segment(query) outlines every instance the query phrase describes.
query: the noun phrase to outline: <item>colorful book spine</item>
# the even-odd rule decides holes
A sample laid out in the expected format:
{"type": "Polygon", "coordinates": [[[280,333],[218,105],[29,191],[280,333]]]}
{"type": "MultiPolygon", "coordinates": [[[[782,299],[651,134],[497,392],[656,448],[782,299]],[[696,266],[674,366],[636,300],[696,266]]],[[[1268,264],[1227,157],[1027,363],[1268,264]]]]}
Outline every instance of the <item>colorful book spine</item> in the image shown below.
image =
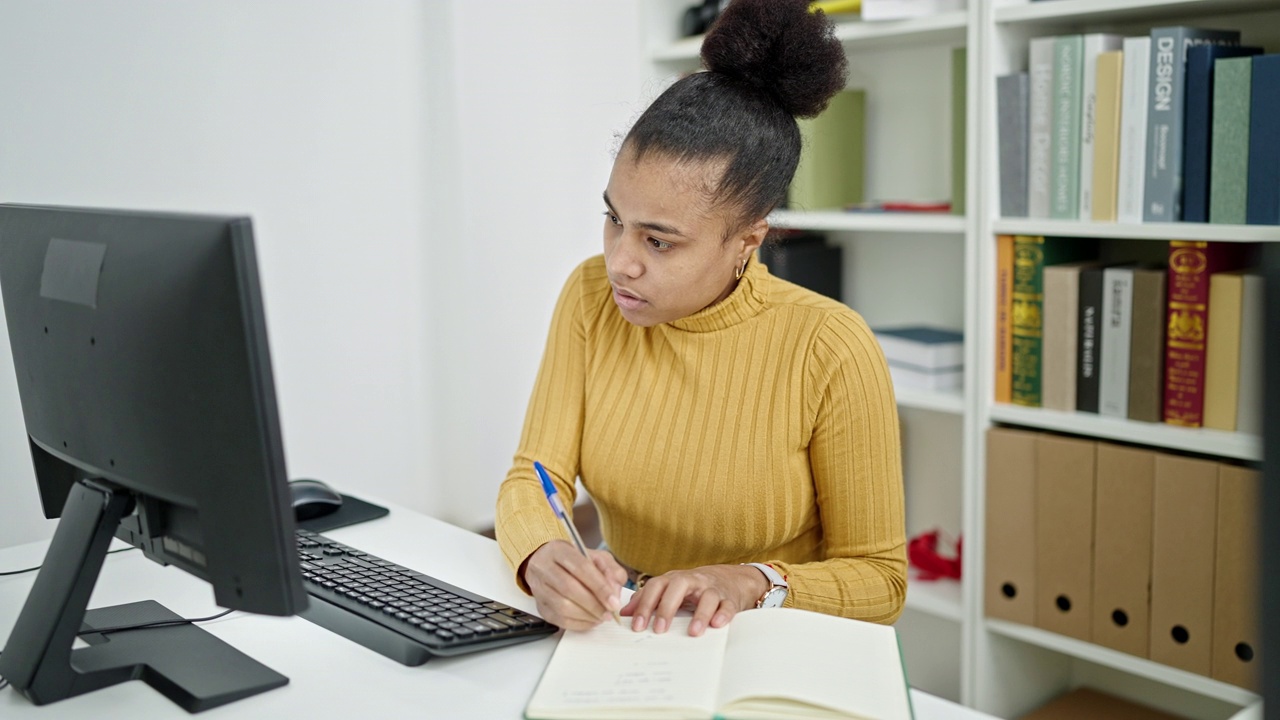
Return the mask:
{"type": "Polygon", "coordinates": [[[1251,248],[1241,243],[1211,243],[1199,241],[1171,241],[1169,249],[1169,272],[1167,280],[1167,299],[1164,419],[1166,423],[1190,427],[1202,427],[1203,419],[1206,343],[1208,330],[1209,278],[1215,273],[1238,267],[1244,263],[1251,248]]]}
{"type": "Polygon", "coordinates": [[[1212,150],[1214,65],[1221,59],[1256,55],[1262,52],[1261,48],[1240,46],[1226,46],[1207,44],[1188,48],[1186,66],[1186,98],[1183,155],[1183,220],[1189,222],[1209,222],[1210,157],[1212,150]]]}
{"type": "Polygon", "coordinates": [[[1209,222],[1213,223],[1232,224],[1244,224],[1247,216],[1247,185],[1249,150],[1250,96],[1253,58],[1223,59],[1215,63],[1215,72],[1210,166],[1209,222]]]}
{"type": "Polygon", "coordinates": [[[1146,172],[1146,145],[1150,44],[1150,37],[1125,38],[1123,45],[1123,98],[1121,114],[1121,132],[1117,195],[1117,219],[1122,223],[1142,223],[1146,172]]]}
{"type": "Polygon", "coordinates": [[[1099,414],[1119,418],[1128,418],[1128,396],[1132,311],[1133,267],[1111,267],[1104,270],[1101,328],[1102,342],[1099,365],[1099,414]]]}
{"type": "Polygon", "coordinates": [[[1162,266],[1158,268],[1141,267],[1134,269],[1132,309],[1128,412],[1129,419],[1149,422],[1160,422],[1163,418],[1165,341],[1166,285],[1167,268],[1162,266]]]}
{"type": "Polygon", "coordinates": [[[1056,38],[1054,53],[1050,203],[1050,217],[1056,219],[1079,219],[1082,92],[1083,80],[1083,36],[1071,35],[1056,38]]]}
{"type": "Polygon", "coordinates": [[[1119,159],[1123,56],[1122,51],[1108,51],[1098,55],[1096,61],[1095,111],[1090,210],[1090,215],[1081,215],[1082,219],[1090,217],[1095,221],[1114,222],[1117,218],[1117,188],[1119,159]]]}
{"type": "Polygon", "coordinates": [[[1123,44],[1121,35],[1094,33],[1083,35],[1081,62],[1082,69],[1079,168],[1079,203],[1076,218],[1089,220],[1093,214],[1093,175],[1097,122],[1097,68],[1099,56],[1106,52],[1119,50],[1123,44]]]}
{"type": "Polygon", "coordinates": [[[1097,257],[1097,240],[1071,238],[1050,238],[1015,235],[1013,250],[1014,255],[1012,301],[1012,384],[1011,399],[1013,403],[1033,407],[1040,407],[1042,399],[1043,315],[1043,294],[1044,268],[1049,265],[1097,257]]]}
{"type": "Polygon", "coordinates": [[[1254,56],[1251,81],[1248,181],[1246,220],[1248,224],[1280,225],[1280,54],[1254,56]]]}
{"type": "Polygon", "coordinates": [[[1145,196],[1144,220],[1148,222],[1174,222],[1182,219],[1182,159],[1185,101],[1185,64],[1187,47],[1200,44],[1239,45],[1239,31],[1213,30],[1185,27],[1152,28],[1151,34],[1148,123],[1147,138],[1147,174],[1145,196]]]}
{"type": "Polygon", "coordinates": [[[1030,86],[1029,94],[1028,218],[1050,218],[1051,170],[1053,122],[1054,57],[1056,37],[1043,37],[1030,40],[1029,63],[1030,86]]]}
{"type": "Polygon", "coordinates": [[[1099,413],[1099,390],[1100,362],[1103,339],[1102,329],[1104,273],[1104,267],[1085,268],[1079,276],[1078,300],[1079,304],[1078,317],[1079,326],[1077,344],[1078,354],[1076,392],[1076,410],[1084,412],[1099,413]]]}
{"type": "Polygon", "coordinates": [[[1028,184],[1029,104],[1029,73],[1016,73],[997,78],[997,105],[1000,205],[1001,216],[1005,218],[1018,218],[1027,217],[1028,184]]]}
{"type": "Polygon", "coordinates": [[[995,402],[1010,403],[1012,399],[1012,299],[1014,264],[1014,235],[999,235],[997,239],[996,294],[995,402]]]}
{"type": "Polygon", "coordinates": [[[1241,327],[1244,280],[1242,274],[1235,272],[1214,273],[1209,280],[1208,328],[1206,342],[1203,418],[1203,427],[1235,432],[1238,406],[1241,327]]]}

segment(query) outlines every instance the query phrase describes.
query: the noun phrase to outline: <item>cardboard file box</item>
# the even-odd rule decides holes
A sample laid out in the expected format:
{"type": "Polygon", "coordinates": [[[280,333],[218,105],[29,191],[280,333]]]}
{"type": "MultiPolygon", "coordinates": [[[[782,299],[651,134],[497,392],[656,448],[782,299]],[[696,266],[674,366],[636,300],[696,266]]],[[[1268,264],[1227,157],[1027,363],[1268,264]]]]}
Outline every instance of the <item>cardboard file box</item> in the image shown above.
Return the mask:
{"type": "Polygon", "coordinates": [[[985,552],[984,608],[986,616],[1030,625],[1034,623],[1035,571],[1035,458],[1037,433],[1003,428],[992,428],[987,431],[986,468],[985,552]]]}
{"type": "Polygon", "coordinates": [[[1260,571],[1259,542],[1259,509],[1261,505],[1260,473],[1249,469],[1225,464],[1219,466],[1218,484],[1217,533],[1212,641],[1212,678],[1260,692],[1259,672],[1262,659],[1259,650],[1260,634],[1258,624],[1258,579],[1260,571]]]}
{"type": "Polygon", "coordinates": [[[1153,519],[1151,622],[1150,660],[1208,676],[1211,671],[1214,571],[1217,515],[1218,463],[1161,454],[1156,459],[1153,519]]]}
{"type": "Polygon", "coordinates": [[[1035,624],[1043,629],[1088,641],[1090,637],[1091,604],[1093,577],[1095,442],[1042,434],[1037,440],[1036,479],[1036,553],[1035,624]]]}
{"type": "Polygon", "coordinates": [[[1144,658],[1149,648],[1153,494],[1156,453],[1148,450],[1133,449],[1107,443],[1098,443],[1095,500],[1094,582],[1093,588],[1091,642],[1144,658]]]}

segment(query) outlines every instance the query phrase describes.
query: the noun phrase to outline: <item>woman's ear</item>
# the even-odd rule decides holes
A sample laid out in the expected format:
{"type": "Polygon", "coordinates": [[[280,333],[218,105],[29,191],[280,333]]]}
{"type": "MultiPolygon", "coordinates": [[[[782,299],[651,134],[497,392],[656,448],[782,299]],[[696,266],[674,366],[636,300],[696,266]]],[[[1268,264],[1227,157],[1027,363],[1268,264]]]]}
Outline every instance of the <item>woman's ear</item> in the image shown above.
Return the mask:
{"type": "Polygon", "coordinates": [[[744,258],[754,253],[761,245],[767,236],[770,228],[767,219],[761,218],[742,230],[739,237],[741,242],[740,257],[744,258]]]}

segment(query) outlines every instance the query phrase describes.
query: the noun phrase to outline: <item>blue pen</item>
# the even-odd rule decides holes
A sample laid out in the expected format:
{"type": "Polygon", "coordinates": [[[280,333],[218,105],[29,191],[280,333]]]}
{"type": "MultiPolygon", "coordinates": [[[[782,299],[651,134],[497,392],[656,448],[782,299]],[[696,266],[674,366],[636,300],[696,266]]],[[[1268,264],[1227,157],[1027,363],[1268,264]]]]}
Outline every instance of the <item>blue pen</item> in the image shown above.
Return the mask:
{"type": "MultiPolygon", "coordinates": [[[[540,462],[534,461],[534,467],[541,481],[544,492],[553,512],[571,536],[572,540],[584,557],[590,559],[585,546],[575,526],[569,518],[556,488],[547,472],[540,462]]],[[[612,614],[616,622],[622,624],[621,618],[617,610],[613,610],[612,614]]]]}

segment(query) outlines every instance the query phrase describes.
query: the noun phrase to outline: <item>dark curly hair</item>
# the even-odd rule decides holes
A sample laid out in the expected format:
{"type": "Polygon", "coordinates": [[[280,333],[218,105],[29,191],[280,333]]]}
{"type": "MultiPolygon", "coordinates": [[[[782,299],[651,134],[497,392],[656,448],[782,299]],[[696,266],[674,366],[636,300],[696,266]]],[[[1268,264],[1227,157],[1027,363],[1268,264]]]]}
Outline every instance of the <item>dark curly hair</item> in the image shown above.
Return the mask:
{"type": "Polygon", "coordinates": [[[821,12],[810,12],[807,0],[733,0],[708,32],[702,44],[701,60],[706,70],[681,79],[659,96],[637,121],[623,141],[623,151],[630,149],[636,162],[651,153],[683,162],[722,162],[726,166],[712,197],[718,202],[732,206],[747,223],[765,216],[784,199],[799,160],[801,140],[795,117],[815,117],[845,84],[846,58],[829,19],[821,12]]]}

